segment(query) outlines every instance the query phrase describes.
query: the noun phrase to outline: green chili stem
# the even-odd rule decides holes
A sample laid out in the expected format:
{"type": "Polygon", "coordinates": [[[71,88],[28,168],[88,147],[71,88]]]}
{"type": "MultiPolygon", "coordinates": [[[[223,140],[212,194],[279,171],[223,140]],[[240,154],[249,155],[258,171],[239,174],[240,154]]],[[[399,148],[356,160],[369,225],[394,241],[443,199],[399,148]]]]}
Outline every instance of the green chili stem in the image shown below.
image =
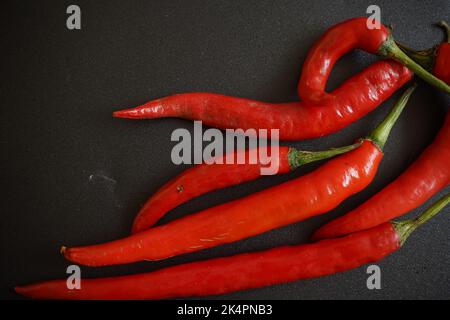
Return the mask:
{"type": "MultiPolygon", "coordinates": [[[[427,70],[431,71],[434,66],[436,55],[436,51],[439,46],[435,46],[429,49],[421,50],[416,50],[412,49],[405,45],[397,41],[396,40],[396,45],[405,53],[416,62],[420,65],[427,70]]],[[[444,30],[446,38],[447,43],[450,43],[450,28],[445,21],[441,21],[435,25],[440,26],[444,30]]]]}
{"type": "Polygon", "coordinates": [[[361,145],[361,141],[357,142],[357,143],[347,146],[337,148],[333,148],[328,150],[322,151],[314,151],[316,152],[298,150],[294,148],[290,148],[288,155],[288,160],[290,165],[291,171],[305,164],[313,162],[330,158],[353,150],[361,145]]]}
{"type": "MultiPolygon", "coordinates": [[[[395,123],[399,117],[407,103],[412,93],[415,89],[417,85],[415,84],[405,91],[399,99],[386,117],[373,131],[368,138],[376,144],[382,150],[395,123]]],[[[351,145],[338,148],[334,148],[323,151],[316,151],[314,152],[298,150],[294,148],[289,149],[288,159],[291,170],[293,170],[303,165],[316,161],[327,159],[353,150],[361,145],[361,141],[351,145]]]]}
{"type": "Polygon", "coordinates": [[[417,75],[430,84],[443,91],[450,95],[450,86],[443,81],[437,78],[430,73],[417,63],[399,48],[395,42],[391,34],[387,39],[381,46],[378,51],[379,55],[384,57],[391,58],[401,63],[407,67],[411,70],[417,75]]]}
{"type": "Polygon", "coordinates": [[[421,50],[417,51],[408,47],[402,43],[396,42],[397,46],[411,58],[420,65],[427,70],[431,71],[433,67],[435,58],[436,48],[437,47],[429,48],[431,49],[421,50]]]}
{"type": "Polygon", "coordinates": [[[378,147],[382,150],[385,144],[394,125],[402,112],[408,101],[411,95],[417,86],[417,84],[414,84],[406,90],[402,95],[396,102],[392,109],[386,117],[371,133],[368,138],[378,145],[378,147]]]}
{"type": "Polygon", "coordinates": [[[400,240],[400,245],[403,245],[412,232],[432,218],[442,210],[446,205],[450,203],[450,193],[449,193],[436,202],[418,217],[414,219],[400,222],[392,222],[396,231],[399,236],[400,240]]]}

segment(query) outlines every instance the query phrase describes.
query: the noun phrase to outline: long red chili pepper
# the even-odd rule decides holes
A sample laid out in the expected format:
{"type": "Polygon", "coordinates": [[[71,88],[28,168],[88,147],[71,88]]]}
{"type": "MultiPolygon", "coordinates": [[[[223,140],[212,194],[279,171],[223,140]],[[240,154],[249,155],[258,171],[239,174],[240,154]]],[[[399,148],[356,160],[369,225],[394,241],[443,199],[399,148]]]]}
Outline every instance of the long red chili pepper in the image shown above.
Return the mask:
{"type": "MultiPolygon", "coordinates": [[[[241,152],[246,160],[246,164],[226,164],[226,159],[229,155],[222,156],[212,164],[203,164],[197,165],[185,171],[162,186],[144,205],[139,212],[133,223],[132,233],[139,232],[152,226],[167,212],[197,196],[216,190],[254,180],[261,177],[261,169],[268,167],[257,154],[268,154],[261,148],[257,148],[251,151],[243,151],[232,153],[232,159],[238,159],[241,152]],[[256,163],[250,163],[251,152],[258,153],[253,157],[256,163]]],[[[357,143],[352,145],[323,151],[307,152],[284,146],[279,147],[276,155],[272,153],[271,156],[272,162],[278,164],[278,170],[275,174],[282,174],[287,173],[305,164],[315,161],[326,159],[355,149],[361,143],[357,143]]]]}
{"type": "Polygon", "coordinates": [[[450,84],[450,28],[445,21],[441,21],[438,25],[444,29],[446,33],[446,41],[437,46],[430,49],[425,50],[421,51],[415,51],[403,45],[398,44],[400,48],[414,60],[425,68],[431,71],[435,76],[444,81],[448,84],[450,84]]]}
{"type": "Polygon", "coordinates": [[[416,219],[402,222],[388,222],[373,228],[339,238],[325,240],[312,244],[280,247],[269,250],[226,257],[179,265],[148,273],[110,278],[92,279],[81,280],[81,289],[68,289],[66,280],[54,280],[15,288],[16,292],[22,295],[36,299],[157,299],[179,297],[214,295],[322,276],[349,270],[371,262],[376,262],[400,248],[412,232],[430,219],[450,202],[450,193],[432,206],[416,219]]]}
{"type": "MultiPolygon", "coordinates": [[[[389,31],[382,25],[380,29],[368,30],[365,18],[356,18],[344,22],[329,29],[312,48],[303,66],[298,88],[298,92],[302,101],[298,102],[275,104],[209,93],[190,93],[173,95],[149,102],[135,108],[113,112],[115,117],[135,119],[150,119],[166,117],[176,117],[194,120],[201,120],[208,125],[221,128],[264,129],[279,129],[280,140],[298,140],[318,137],[338,131],[374,109],[411,78],[412,74],[408,69],[392,61],[381,61],[373,64],[360,73],[349,79],[331,93],[324,92],[328,77],[336,61],[345,53],[355,48],[374,53],[381,52],[386,55],[396,47],[394,42],[390,41],[389,31]]],[[[424,76],[425,71],[399,50],[393,57],[402,55],[402,61],[409,61],[408,67],[424,76]]]]}
{"type": "Polygon", "coordinates": [[[332,238],[357,231],[373,227],[402,215],[420,206],[435,194],[447,186],[450,182],[450,112],[448,112],[444,125],[433,142],[410,167],[391,183],[360,206],[346,214],[326,224],[317,230],[312,237],[313,240],[328,238],[332,238]]]}
{"type": "Polygon", "coordinates": [[[412,78],[412,73],[406,68],[392,61],[381,61],[373,64],[360,73],[352,77],[337,89],[327,95],[328,99],[320,105],[308,105],[303,102],[277,103],[270,103],[210,93],[190,93],[174,95],[151,101],[135,108],[113,112],[114,117],[134,119],[151,119],[167,117],[177,117],[192,120],[201,120],[204,124],[214,127],[225,129],[229,128],[252,129],[270,129],[279,129],[279,137],[281,141],[300,140],[318,137],[333,133],[347,126],[373,110],[412,78]]]}
{"type": "Polygon", "coordinates": [[[61,250],[66,258],[78,264],[94,266],[129,263],[144,260],[158,260],[185,253],[196,251],[249,237],[326,212],[334,208],[347,198],[363,189],[372,181],[383,155],[382,149],[396,120],[405,106],[414,88],[410,87],[403,95],[386,118],[358,148],[331,160],[318,169],[307,175],[234,201],[229,202],[148,230],[132,235],[126,238],[103,244],[61,250]]]}

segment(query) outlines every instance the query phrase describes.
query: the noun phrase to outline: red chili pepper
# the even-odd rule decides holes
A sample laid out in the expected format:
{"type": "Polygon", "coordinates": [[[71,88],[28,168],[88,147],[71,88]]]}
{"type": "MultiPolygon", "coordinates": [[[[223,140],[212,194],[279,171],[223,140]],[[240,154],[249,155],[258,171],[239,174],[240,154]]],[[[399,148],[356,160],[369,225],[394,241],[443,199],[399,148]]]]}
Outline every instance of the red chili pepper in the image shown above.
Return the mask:
{"type": "MultiPolygon", "coordinates": [[[[312,48],[304,64],[298,88],[298,92],[302,101],[298,102],[275,104],[209,93],[190,93],[173,95],[149,102],[134,108],[113,112],[115,117],[135,119],[150,119],[166,117],[177,117],[192,120],[200,120],[209,126],[221,128],[262,129],[279,129],[280,140],[299,140],[318,137],[338,131],[370,112],[410,79],[412,75],[408,69],[392,61],[376,62],[347,81],[331,93],[326,93],[325,88],[328,77],[335,63],[342,55],[351,50],[357,48],[373,53],[382,53],[396,58],[399,54],[395,53],[395,44],[391,39],[388,30],[383,26],[379,29],[369,30],[366,25],[366,18],[355,18],[330,28],[312,48]]],[[[409,61],[408,67],[412,70],[417,70],[423,77],[425,71],[399,50],[402,55],[401,61],[409,61]]],[[[450,93],[450,89],[444,85],[444,90],[450,93]]]]}
{"type": "Polygon", "coordinates": [[[425,68],[433,72],[436,77],[444,81],[448,84],[450,84],[450,28],[444,20],[437,24],[444,29],[446,33],[446,41],[437,46],[430,49],[425,50],[421,51],[415,51],[401,44],[397,45],[410,56],[414,60],[425,68]]]}
{"type": "Polygon", "coordinates": [[[365,264],[378,261],[400,248],[412,232],[435,215],[450,202],[450,193],[432,206],[415,220],[399,222],[388,222],[373,228],[339,238],[325,240],[312,244],[280,247],[269,250],[226,257],[179,265],[148,273],[117,277],[81,280],[81,289],[68,289],[66,280],[54,280],[15,288],[16,292],[22,295],[36,299],[157,299],[177,297],[216,295],[242,290],[328,275],[353,269],[365,264]]]}
{"type": "Polygon", "coordinates": [[[148,230],[132,235],[126,238],[103,244],[67,249],[63,247],[62,251],[67,259],[82,265],[97,266],[128,263],[145,260],[158,260],[223,244],[240,240],[252,236],[326,212],[334,208],[347,198],[363,189],[372,181],[383,155],[381,151],[396,120],[405,106],[415,87],[411,87],[403,95],[386,118],[358,148],[331,160],[315,171],[307,175],[234,201],[229,202],[148,230]]]}
{"type": "Polygon", "coordinates": [[[437,48],[435,62],[433,69],[433,74],[444,81],[448,84],[450,84],[450,28],[446,22],[442,21],[441,20],[440,25],[446,30],[447,38],[447,42],[442,44],[437,48]]]}
{"type": "Polygon", "coordinates": [[[450,183],[450,111],[447,116],[443,127],[433,142],[412,165],[395,180],[367,201],[357,208],[343,216],[336,219],[318,229],[311,238],[314,240],[328,238],[332,238],[357,231],[373,227],[402,215],[418,207],[450,183]]]}
{"type": "Polygon", "coordinates": [[[326,95],[330,98],[321,105],[312,106],[302,102],[279,103],[281,104],[263,102],[211,93],[190,93],[173,95],[149,102],[135,108],[114,112],[114,117],[134,119],[151,119],[167,117],[175,117],[193,120],[200,120],[206,125],[223,129],[231,128],[247,130],[252,129],[268,129],[270,135],[270,129],[279,129],[279,137],[281,141],[300,140],[318,137],[333,133],[347,126],[373,110],[407,82],[411,79],[412,75],[408,69],[392,61],[381,61],[373,64],[359,74],[348,80],[331,94],[326,95]]]}
{"type": "MultiPolygon", "coordinates": [[[[203,164],[197,165],[185,171],[162,186],[144,205],[139,212],[133,223],[132,233],[140,232],[152,226],[167,212],[197,196],[216,190],[254,180],[261,176],[261,170],[267,166],[257,154],[269,154],[262,148],[257,148],[251,151],[236,152],[229,158],[236,159],[240,157],[239,153],[243,153],[243,158],[247,160],[245,164],[226,164],[226,159],[229,155],[221,156],[219,161],[212,164],[203,164]],[[257,156],[252,156],[257,162],[253,164],[249,162],[251,152],[255,152],[257,156]]],[[[323,151],[312,152],[302,151],[284,146],[278,148],[277,159],[275,154],[271,154],[272,162],[278,164],[278,170],[275,174],[282,174],[287,173],[305,164],[315,161],[326,159],[347,152],[356,148],[361,143],[357,143],[352,145],[323,151]]]]}

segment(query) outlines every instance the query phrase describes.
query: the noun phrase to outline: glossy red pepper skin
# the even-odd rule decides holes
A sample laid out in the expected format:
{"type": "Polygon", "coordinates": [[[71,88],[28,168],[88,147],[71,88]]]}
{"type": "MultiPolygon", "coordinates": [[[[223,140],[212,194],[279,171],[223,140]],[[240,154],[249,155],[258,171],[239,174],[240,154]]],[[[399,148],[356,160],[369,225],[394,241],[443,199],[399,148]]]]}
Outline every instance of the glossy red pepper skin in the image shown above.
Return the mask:
{"type": "Polygon", "coordinates": [[[364,140],[362,144],[354,150],[332,159],[316,170],[304,176],[231,202],[216,206],[171,222],[130,236],[126,238],[98,245],[71,248],[63,250],[65,257],[78,264],[96,266],[130,263],[145,260],[158,260],[219,245],[236,241],[315,216],[326,212],[338,206],[343,200],[365,188],[373,179],[383,155],[382,151],[370,140],[364,140]]]}
{"type": "Polygon", "coordinates": [[[435,63],[433,69],[433,74],[437,77],[444,81],[448,84],[450,84],[450,43],[442,43],[438,48],[436,52],[435,63]]]}
{"type": "Polygon", "coordinates": [[[391,183],[363,204],[354,210],[334,220],[318,229],[311,238],[314,240],[328,238],[332,238],[373,227],[380,224],[402,215],[420,206],[435,194],[447,186],[450,182],[450,111],[446,117],[444,125],[433,142],[410,167],[391,183]]]}
{"type": "Polygon", "coordinates": [[[115,117],[135,119],[151,119],[167,117],[177,117],[192,120],[201,120],[207,125],[218,128],[265,129],[279,129],[279,140],[300,140],[319,137],[333,133],[347,126],[373,110],[412,78],[412,73],[409,69],[391,60],[377,62],[346,81],[338,88],[331,93],[325,93],[325,85],[334,63],[346,52],[358,48],[375,54],[390,33],[383,25],[380,29],[369,30],[366,25],[367,18],[357,18],[346,21],[331,28],[313,47],[304,63],[298,89],[302,101],[276,104],[209,93],[189,93],[170,96],[149,102],[135,108],[113,112],[115,117]]]}
{"type": "MultiPolygon", "coordinates": [[[[185,171],[161,187],[144,205],[139,212],[133,223],[132,234],[147,229],[156,223],[164,214],[183,203],[193,198],[211,191],[254,180],[261,177],[261,169],[268,166],[261,163],[258,156],[254,165],[247,162],[244,164],[226,164],[224,157],[222,157],[222,163],[204,164],[197,165],[185,171]]],[[[280,146],[278,150],[278,158],[271,160],[278,163],[278,170],[276,174],[282,174],[290,172],[291,168],[288,157],[290,147],[280,146]]],[[[249,152],[244,150],[245,159],[249,159],[249,152]]],[[[235,152],[234,158],[238,157],[235,152]]],[[[257,152],[261,151],[257,148],[257,152]]]]}
{"type": "MultiPolygon", "coordinates": [[[[379,49],[389,36],[390,32],[384,25],[380,25],[380,29],[375,29],[371,30],[367,28],[367,18],[353,18],[338,24],[327,30],[313,46],[308,53],[306,60],[302,68],[302,72],[298,86],[298,93],[301,100],[307,105],[320,105],[329,102],[335,102],[336,97],[325,92],[326,84],[330,74],[336,62],[346,53],[354,49],[360,49],[370,53],[377,54],[379,49]]],[[[358,104],[357,99],[353,103],[358,104]]],[[[360,96],[366,97],[364,94],[360,96]]]]}
{"type": "Polygon", "coordinates": [[[115,112],[114,117],[137,119],[152,119],[166,117],[179,117],[191,120],[200,120],[208,126],[225,129],[229,128],[254,129],[279,129],[279,140],[301,140],[323,136],[337,131],[347,126],[373,110],[407,82],[411,79],[412,75],[408,69],[392,61],[381,61],[373,64],[364,71],[348,80],[339,88],[332,93],[324,104],[308,107],[302,102],[296,102],[276,104],[209,93],[192,93],[175,95],[152,101],[136,108],[115,112]]]}
{"type": "Polygon", "coordinates": [[[179,297],[214,295],[288,282],[303,279],[323,276],[352,269],[367,263],[378,261],[396,250],[400,247],[399,237],[392,224],[388,222],[377,227],[340,238],[321,241],[317,243],[303,245],[282,247],[260,252],[241,254],[223,258],[219,258],[174,266],[150,273],[98,279],[83,279],[80,291],[67,289],[66,280],[56,280],[15,288],[19,294],[36,299],[157,299],[179,297]]]}

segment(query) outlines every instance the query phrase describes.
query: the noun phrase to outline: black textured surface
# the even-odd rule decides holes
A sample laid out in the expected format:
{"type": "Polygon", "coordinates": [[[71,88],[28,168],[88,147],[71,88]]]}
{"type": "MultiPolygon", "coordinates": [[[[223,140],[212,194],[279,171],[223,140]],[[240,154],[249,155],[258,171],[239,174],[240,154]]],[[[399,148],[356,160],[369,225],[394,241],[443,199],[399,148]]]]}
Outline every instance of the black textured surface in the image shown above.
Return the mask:
{"type": "MultiPolygon", "coordinates": [[[[0,298],[19,298],[11,290],[14,285],[64,277],[67,263],[58,252],[60,245],[83,245],[110,240],[128,235],[132,220],[142,203],[162,184],[185,168],[171,164],[170,132],[179,127],[192,129],[192,123],[181,120],[132,121],[112,119],[111,111],[177,92],[207,91],[276,102],[296,100],[296,84],[302,63],[311,44],[325,29],[340,21],[365,14],[369,1],[78,1],[13,1],[9,4],[2,3],[1,142],[2,153],[1,178],[3,190],[1,208],[0,298]],[[82,9],[82,31],[70,31],[65,28],[66,6],[77,3],[82,9]]],[[[331,276],[225,295],[220,298],[319,299],[450,298],[450,208],[414,234],[402,249],[379,263],[382,271],[382,290],[369,291],[366,287],[366,267],[331,276]]],[[[179,263],[304,242],[317,226],[357,206],[400,174],[432,140],[442,123],[450,99],[419,81],[420,86],[394,130],[376,180],[364,191],[346,201],[331,213],[236,243],[163,261],[95,269],[82,268],[83,277],[107,276],[148,271],[179,263]]],[[[444,18],[450,21],[450,4],[448,0],[434,1],[376,1],[381,6],[383,23],[394,25],[396,38],[421,49],[443,40],[441,32],[430,24],[444,18]]],[[[245,195],[303,174],[315,168],[315,163],[284,177],[272,177],[206,195],[176,209],[163,222],[245,195]]],[[[312,141],[293,143],[298,147],[315,150],[347,144],[368,132],[386,113],[394,97],[374,112],[337,134],[312,141]]],[[[330,83],[331,88],[376,58],[361,52],[354,52],[343,58],[335,68],[330,83]]]]}

